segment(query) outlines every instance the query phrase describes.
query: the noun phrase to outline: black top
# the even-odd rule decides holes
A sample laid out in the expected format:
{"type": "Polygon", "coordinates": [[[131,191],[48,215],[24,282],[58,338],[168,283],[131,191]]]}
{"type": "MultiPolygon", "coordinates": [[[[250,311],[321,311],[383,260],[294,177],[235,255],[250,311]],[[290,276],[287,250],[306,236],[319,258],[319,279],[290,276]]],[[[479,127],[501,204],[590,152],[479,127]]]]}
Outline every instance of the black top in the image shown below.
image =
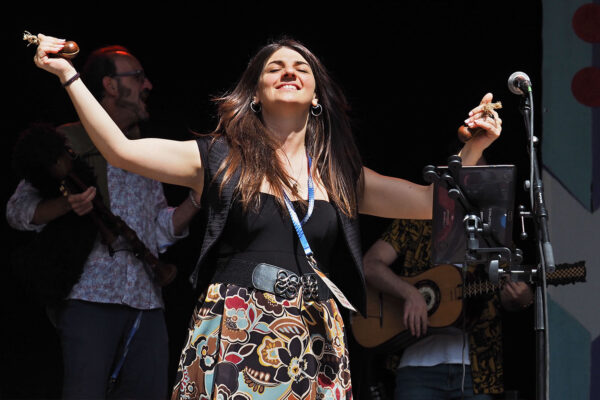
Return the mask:
{"type": "MultiPolygon", "coordinates": [[[[190,276],[190,281],[194,288],[199,288],[198,283],[207,281],[203,278],[212,276],[217,265],[214,257],[229,215],[235,196],[235,189],[240,177],[239,169],[235,171],[231,179],[223,185],[223,174],[219,172],[230,149],[225,138],[221,136],[214,138],[208,134],[198,138],[197,142],[204,169],[205,187],[202,194],[202,207],[200,215],[204,226],[199,253],[195,268],[190,276]]],[[[330,277],[346,295],[354,306],[364,315],[366,314],[366,295],[365,282],[362,267],[362,252],[358,219],[349,217],[332,204],[338,218],[339,239],[336,244],[331,260],[330,277]]],[[[359,175],[354,179],[359,182],[359,175]]]]}
{"type": "MultiPolygon", "coordinates": [[[[280,207],[273,195],[260,193],[260,204],[258,212],[250,209],[244,214],[240,201],[234,201],[227,220],[217,251],[218,259],[224,260],[231,257],[244,260],[268,263],[289,270],[298,274],[312,272],[287,209],[280,207]]],[[[313,212],[309,219],[303,226],[303,230],[320,268],[325,274],[329,271],[335,243],[338,236],[338,224],[336,212],[329,202],[322,200],[315,200],[313,212]]],[[[302,220],[306,212],[307,207],[299,202],[293,202],[298,218],[302,220]]]]}

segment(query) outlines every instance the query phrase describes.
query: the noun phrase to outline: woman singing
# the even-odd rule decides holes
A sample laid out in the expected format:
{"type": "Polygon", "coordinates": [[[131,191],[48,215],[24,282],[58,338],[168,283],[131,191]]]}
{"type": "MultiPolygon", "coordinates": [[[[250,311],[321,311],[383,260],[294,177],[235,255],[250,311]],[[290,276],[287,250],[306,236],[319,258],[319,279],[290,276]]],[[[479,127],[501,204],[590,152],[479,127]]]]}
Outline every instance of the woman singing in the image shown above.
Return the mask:
{"type": "MultiPolygon", "coordinates": [[[[352,398],[345,331],[338,304],[364,312],[365,298],[357,215],[361,213],[388,218],[431,219],[433,188],[378,174],[362,165],[352,134],[345,97],[316,56],[295,40],[283,40],[264,46],[252,59],[234,90],[217,99],[219,122],[213,133],[188,141],[152,139],[130,140],[124,136],[89,92],[68,60],[48,56],[61,50],[65,41],[41,35],[35,59],[36,65],[60,77],[88,133],[110,164],[162,182],[186,186],[202,194],[202,206],[208,221],[193,280],[210,273],[211,283],[201,296],[192,317],[188,338],[180,358],[173,399],[225,398],[238,399],[352,398]]],[[[502,124],[494,110],[491,117],[481,111],[493,98],[487,93],[480,105],[471,111],[466,122],[471,128],[482,128],[485,132],[466,143],[460,154],[465,165],[475,165],[483,150],[499,136],[502,124]]]]}

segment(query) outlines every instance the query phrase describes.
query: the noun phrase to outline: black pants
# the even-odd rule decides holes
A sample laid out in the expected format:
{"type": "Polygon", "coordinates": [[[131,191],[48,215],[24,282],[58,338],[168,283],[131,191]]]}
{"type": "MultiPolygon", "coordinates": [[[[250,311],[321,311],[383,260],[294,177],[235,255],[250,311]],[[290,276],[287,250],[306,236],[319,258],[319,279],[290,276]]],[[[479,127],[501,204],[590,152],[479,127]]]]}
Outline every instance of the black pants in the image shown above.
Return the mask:
{"type": "Polygon", "coordinates": [[[101,399],[105,398],[150,399],[165,399],[167,394],[168,342],[163,310],[159,309],[143,311],[139,326],[132,338],[116,384],[111,392],[107,394],[109,380],[123,353],[123,346],[140,311],[126,306],[69,300],[61,311],[58,322],[58,328],[63,350],[64,370],[63,399],[101,399]]]}

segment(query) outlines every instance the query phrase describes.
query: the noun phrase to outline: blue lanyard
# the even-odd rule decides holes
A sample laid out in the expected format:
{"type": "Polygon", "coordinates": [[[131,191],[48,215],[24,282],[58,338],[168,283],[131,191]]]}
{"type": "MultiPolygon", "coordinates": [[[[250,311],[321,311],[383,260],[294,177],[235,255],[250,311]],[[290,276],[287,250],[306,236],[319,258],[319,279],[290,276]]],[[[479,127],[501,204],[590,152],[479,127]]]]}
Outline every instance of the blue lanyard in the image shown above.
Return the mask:
{"type": "Polygon", "coordinates": [[[130,331],[125,344],[122,354],[118,363],[110,378],[111,385],[115,383],[117,379],[126,357],[128,352],[130,343],[133,337],[137,331],[139,327],[142,317],[143,311],[139,311],[135,321],[130,331]]]}
{"type": "Polygon", "coordinates": [[[311,163],[311,159],[307,154],[308,160],[308,190],[309,204],[306,216],[300,221],[287,194],[284,193],[284,199],[295,229],[305,252],[308,263],[313,270],[322,280],[344,307],[356,312],[356,310],[336,285],[318,268],[317,263],[303,231],[302,226],[311,216],[314,206],[314,183],[312,179],[310,171],[311,163]]]}
{"type": "Polygon", "coordinates": [[[314,189],[314,184],[310,170],[312,161],[310,156],[307,155],[308,161],[308,209],[306,214],[302,221],[300,221],[295,210],[294,209],[292,203],[286,193],[284,191],[284,199],[293,224],[307,257],[309,261],[314,260],[312,256],[313,254],[303,231],[302,227],[308,220],[312,214],[314,207],[315,196],[314,189]]]}

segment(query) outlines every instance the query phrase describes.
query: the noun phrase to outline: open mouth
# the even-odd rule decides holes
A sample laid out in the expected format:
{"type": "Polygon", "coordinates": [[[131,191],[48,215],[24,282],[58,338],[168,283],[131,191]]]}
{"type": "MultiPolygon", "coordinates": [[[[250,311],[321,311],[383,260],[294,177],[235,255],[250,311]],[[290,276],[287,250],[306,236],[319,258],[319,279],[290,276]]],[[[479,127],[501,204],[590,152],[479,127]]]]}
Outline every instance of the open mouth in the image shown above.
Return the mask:
{"type": "Polygon", "coordinates": [[[298,85],[294,84],[285,84],[277,87],[277,89],[290,90],[300,90],[300,88],[298,85]]]}

